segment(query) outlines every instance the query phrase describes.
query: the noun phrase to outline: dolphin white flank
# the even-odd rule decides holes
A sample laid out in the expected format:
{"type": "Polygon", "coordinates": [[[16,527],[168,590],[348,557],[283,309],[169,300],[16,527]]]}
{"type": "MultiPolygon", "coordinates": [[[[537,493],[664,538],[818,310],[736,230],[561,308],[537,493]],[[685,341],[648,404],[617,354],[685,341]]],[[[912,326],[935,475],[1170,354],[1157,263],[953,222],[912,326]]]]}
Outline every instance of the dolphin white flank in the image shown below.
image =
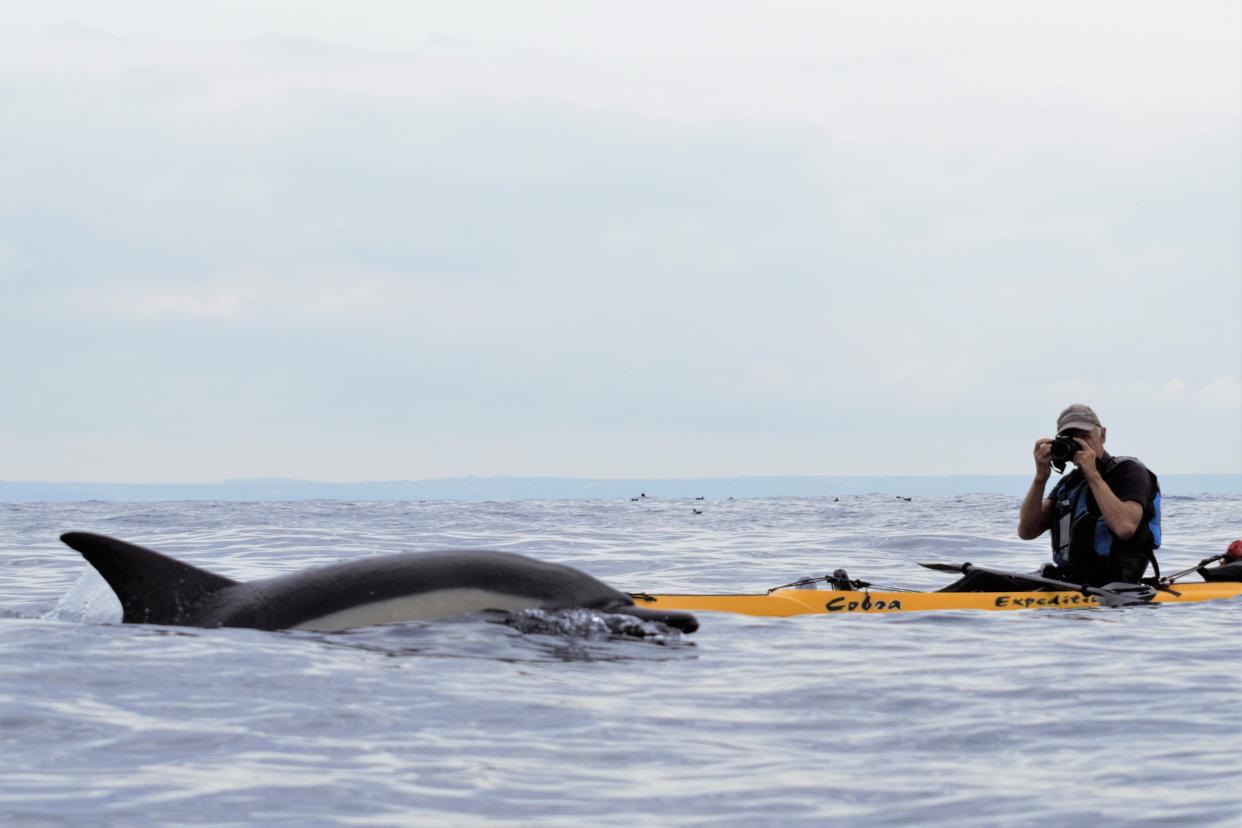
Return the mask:
{"type": "Polygon", "coordinates": [[[635,606],[631,597],[580,571],[567,566],[494,550],[443,550],[368,557],[252,582],[237,582],[130,543],[85,531],[63,533],[60,540],[83,555],[102,575],[121,601],[124,622],[203,627],[236,627],[330,631],[487,610],[557,609],[582,608],[631,615],[692,633],[699,625],[689,613],[646,610],[635,606]]]}

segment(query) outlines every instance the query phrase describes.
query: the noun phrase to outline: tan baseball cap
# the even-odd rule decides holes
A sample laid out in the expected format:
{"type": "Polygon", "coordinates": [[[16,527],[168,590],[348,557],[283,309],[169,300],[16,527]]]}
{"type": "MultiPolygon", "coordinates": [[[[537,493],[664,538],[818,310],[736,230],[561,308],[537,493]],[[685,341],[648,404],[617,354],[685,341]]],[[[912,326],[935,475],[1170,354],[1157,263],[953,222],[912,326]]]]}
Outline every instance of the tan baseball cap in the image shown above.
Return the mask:
{"type": "Polygon", "coordinates": [[[1057,433],[1072,428],[1086,430],[1091,430],[1103,427],[1095,411],[1085,404],[1070,404],[1060,414],[1057,421],[1057,433]]]}

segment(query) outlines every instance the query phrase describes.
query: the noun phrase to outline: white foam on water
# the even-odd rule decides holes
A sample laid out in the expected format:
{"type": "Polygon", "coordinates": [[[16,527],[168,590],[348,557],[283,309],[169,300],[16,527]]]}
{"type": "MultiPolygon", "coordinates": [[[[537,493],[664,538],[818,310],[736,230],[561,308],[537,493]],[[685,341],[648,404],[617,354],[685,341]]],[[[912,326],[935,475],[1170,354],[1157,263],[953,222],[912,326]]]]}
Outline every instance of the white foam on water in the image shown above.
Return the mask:
{"type": "Polygon", "coordinates": [[[100,574],[93,567],[85,567],[79,577],[65,595],[61,597],[53,609],[44,614],[44,619],[94,624],[111,623],[121,623],[123,611],[119,600],[111,588],[100,574]]]}

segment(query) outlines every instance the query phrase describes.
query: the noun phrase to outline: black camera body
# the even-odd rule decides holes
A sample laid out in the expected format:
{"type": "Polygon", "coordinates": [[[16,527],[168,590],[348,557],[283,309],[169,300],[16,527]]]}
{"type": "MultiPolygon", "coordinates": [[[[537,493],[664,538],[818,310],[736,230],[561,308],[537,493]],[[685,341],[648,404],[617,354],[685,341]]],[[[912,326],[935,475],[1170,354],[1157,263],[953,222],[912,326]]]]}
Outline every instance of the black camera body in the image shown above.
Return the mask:
{"type": "Polygon", "coordinates": [[[1060,434],[1050,443],[1052,467],[1059,473],[1063,473],[1067,463],[1071,462],[1075,454],[1082,450],[1082,447],[1074,437],[1064,434],[1060,434]]]}

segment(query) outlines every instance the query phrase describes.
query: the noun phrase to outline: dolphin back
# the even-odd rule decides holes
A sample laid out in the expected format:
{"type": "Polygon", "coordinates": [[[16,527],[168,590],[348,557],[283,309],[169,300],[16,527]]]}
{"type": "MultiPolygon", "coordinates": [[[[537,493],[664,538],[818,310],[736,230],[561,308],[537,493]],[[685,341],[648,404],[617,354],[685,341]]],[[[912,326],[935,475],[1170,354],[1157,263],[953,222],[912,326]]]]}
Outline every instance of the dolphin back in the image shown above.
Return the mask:
{"type": "Polygon", "coordinates": [[[238,585],[235,581],[197,568],[143,547],[105,536],[86,532],[67,532],[60,537],[62,541],[80,553],[105,579],[120,601],[123,611],[123,622],[196,626],[202,607],[211,602],[223,590],[238,585]]]}
{"type": "Polygon", "coordinates": [[[699,626],[691,614],[638,608],[628,595],[572,567],[493,550],[445,550],[366,557],[243,584],[133,544],[88,532],[67,532],[60,537],[98,570],[121,601],[124,622],[204,627],[244,627],[273,630],[294,628],[331,630],[493,609],[564,609],[580,607],[637,616],[691,632],[699,626]]]}

